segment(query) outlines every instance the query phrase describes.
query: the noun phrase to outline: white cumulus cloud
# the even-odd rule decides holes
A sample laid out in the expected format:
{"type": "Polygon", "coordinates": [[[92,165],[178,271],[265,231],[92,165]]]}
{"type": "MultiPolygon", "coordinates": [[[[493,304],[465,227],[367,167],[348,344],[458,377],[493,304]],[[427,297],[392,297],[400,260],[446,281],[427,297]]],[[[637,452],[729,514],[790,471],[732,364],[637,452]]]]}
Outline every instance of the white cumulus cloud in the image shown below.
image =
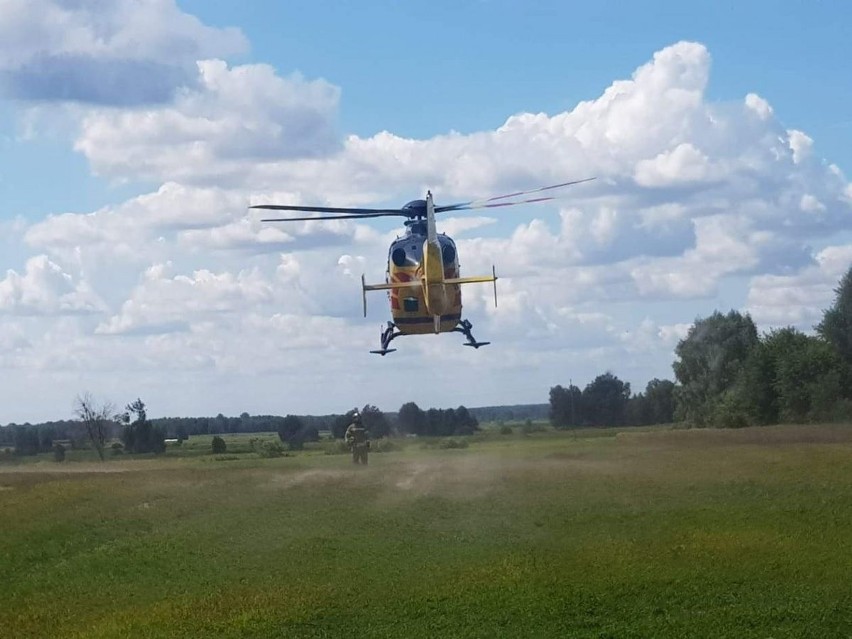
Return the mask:
{"type": "Polygon", "coordinates": [[[57,0],[0,0],[0,90],[12,97],[34,100],[128,105],[168,101],[176,88],[191,80],[190,68],[197,60],[213,56],[226,56],[247,49],[247,42],[238,29],[218,29],[204,25],[196,18],[180,10],[174,0],[79,0],[72,2],[57,0]]]}

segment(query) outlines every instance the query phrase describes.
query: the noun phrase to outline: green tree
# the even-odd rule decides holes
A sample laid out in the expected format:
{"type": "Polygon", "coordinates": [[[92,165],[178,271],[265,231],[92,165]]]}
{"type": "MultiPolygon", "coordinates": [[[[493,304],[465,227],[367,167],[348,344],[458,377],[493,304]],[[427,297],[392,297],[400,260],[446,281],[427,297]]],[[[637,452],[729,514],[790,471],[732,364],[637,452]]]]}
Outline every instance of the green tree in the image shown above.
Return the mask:
{"type": "Polygon", "coordinates": [[[582,400],[586,417],[592,425],[607,426],[615,426],[625,424],[625,409],[631,394],[629,383],[624,382],[611,373],[608,372],[598,376],[583,389],[582,400]]]}
{"type": "Polygon", "coordinates": [[[798,333],[792,347],[785,351],[778,361],[776,385],[778,397],[779,419],[787,422],[824,420],[829,417],[835,404],[841,396],[841,362],[838,354],[830,344],[821,338],[811,337],[798,333]]]}
{"type": "Polygon", "coordinates": [[[781,422],[806,421],[829,419],[842,395],[843,364],[834,348],[822,337],[806,335],[793,327],[773,330],[761,337],[759,344],[752,350],[746,361],[732,401],[750,424],[773,424],[781,422]]]}
{"type": "Polygon", "coordinates": [[[701,426],[725,421],[730,414],[732,398],[727,396],[733,391],[749,354],[758,342],[757,330],[750,316],[731,310],[726,316],[716,311],[709,317],[697,320],[684,339],[680,340],[675,350],[677,360],[672,364],[679,385],[675,390],[675,418],[701,426]]]}
{"type": "Polygon", "coordinates": [[[654,423],[650,404],[644,393],[638,393],[629,399],[625,408],[625,414],[624,419],[626,425],[637,426],[650,424],[654,423]]]}
{"type": "Polygon", "coordinates": [[[675,407],[674,396],[675,385],[673,381],[654,378],[646,385],[644,396],[647,405],[646,414],[647,424],[665,424],[674,422],[674,411],[675,407]]]}
{"type": "Polygon", "coordinates": [[[822,320],[816,327],[818,334],[831,344],[838,355],[843,365],[841,372],[842,378],[841,382],[844,390],[843,396],[848,397],[852,396],[852,390],[851,386],[852,378],[852,266],[840,280],[835,292],[836,296],[833,305],[824,312],[822,320]]]}
{"type": "Polygon", "coordinates": [[[794,349],[804,335],[792,327],[772,330],[761,337],[758,343],[750,352],[746,359],[736,391],[739,399],[737,403],[741,406],[748,423],[756,425],[777,424],[780,420],[780,410],[778,386],[778,375],[779,363],[787,353],[794,349]]]}
{"type": "Polygon", "coordinates": [[[369,432],[371,438],[377,439],[383,437],[390,435],[390,423],[384,414],[380,409],[373,405],[368,405],[364,406],[360,412],[365,429],[369,432]]]}
{"type": "Polygon", "coordinates": [[[416,403],[412,402],[407,402],[400,407],[397,418],[399,431],[403,433],[409,433],[419,435],[426,435],[426,415],[424,411],[420,409],[416,403]]]}
{"type": "Polygon", "coordinates": [[[454,435],[472,435],[475,431],[479,430],[479,425],[478,421],[465,406],[461,405],[455,411],[455,420],[454,435]]]}
{"type": "Polygon", "coordinates": [[[161,453],[165,451],[165,429],[161,426],[154,426],[151,421],[147,419],[146,405],[139,398],[136,401],[126,406],[127,413],[122,416],[125,425],[122,432],[122,440],[127,450],[133,453],[161,453]],[[130,421],[133,414],[134,419],[130,421]]]}
{"type": "Polygon", "coordinates": [[[307,426],[299,417],[292,415],[287,415],[279,424],[277,431],[282,442],[287,443],[291,450],[302,450],[305,441],[317,441],[319,438],[319,434],[315,426],[307,426]]]}
{"type": "Polygon", "coordinates": [[[279,424],[277,430],[278,435],[281,441],[285,443],[288,443],[299,434],[303,427],[302,421],[296,415],[287,415],[279,424]]]}
{"type": "Polygon", "coordinates": [[[549,397],[550,401],[550,408],[549,415],[551,423],[555,428],[564,428],[578,426],[582,423],[582,394],[580,390],[577,386],[571,385],[567,388],[558,385],[551,388],[549,397]]]}

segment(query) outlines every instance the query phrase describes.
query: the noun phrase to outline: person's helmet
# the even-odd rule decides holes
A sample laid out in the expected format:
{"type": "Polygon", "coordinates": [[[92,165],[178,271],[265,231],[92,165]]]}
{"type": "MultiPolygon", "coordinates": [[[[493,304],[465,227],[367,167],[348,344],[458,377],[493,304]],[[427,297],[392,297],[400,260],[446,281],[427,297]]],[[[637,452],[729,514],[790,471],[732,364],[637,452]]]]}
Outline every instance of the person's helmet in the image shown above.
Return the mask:
{"type": "Polygon", "coordinates": [[[356,423],[360,423],[361,421],[361,416],[360,414],[356,412],[353,416],[353,421],[356,423]]]}

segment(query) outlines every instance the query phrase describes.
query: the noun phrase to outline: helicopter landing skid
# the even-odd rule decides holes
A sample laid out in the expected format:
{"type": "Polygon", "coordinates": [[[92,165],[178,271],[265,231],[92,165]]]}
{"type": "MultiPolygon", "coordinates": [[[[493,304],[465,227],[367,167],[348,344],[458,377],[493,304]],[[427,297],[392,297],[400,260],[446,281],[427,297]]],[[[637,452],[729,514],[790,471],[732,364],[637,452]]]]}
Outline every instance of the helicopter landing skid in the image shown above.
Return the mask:
{"type": "Polygon", "coordinates": [[[381,343],[381,348],[377,350],[370,350],[371,353],[383,356],[389,353],[397,351],[394,349],[389,349],[388,346],[392,340],[403,334],[399,331],[393,331],[397,327],[394,323],[389,321],[386,328],[382,332],[380,337],[381,343]]]}
{"type": "Polygon", "coordinates": [[[466,342],[462,345],[467,346],[469,346],[474,348],[477,349],[482,346],[491,344],[489,343],[491,342],[466,342]]]}
{"type": "MultiPolygon", "coordinates": [[[[380,349],[370,351],[370,353],[377,354],[383,356],[397,350],[388,347],[391,341],[404,333],[395,329],[398,327],[392,322],[388,321],[386,328],[383,329],[380,337],[381,343],[380,349]]],[[[460,332],[468,339],[463,345],[477,349],[483,346],[490,344],[490,342],[480,342],[475,339],[472,333],[472,325],[470,320],[461,320],[460,324],[452,329],[453,332],[460,332]]]]}
{"type": "Polygon", "coordinates": [[[464,334],[468,341],[463,344],[463,345],[472,347],[476,349],[482,346],[490,344],[490,342],[480,342],[476,341],[472,334],[472,323],[468,320],[465,319],[460,322],[459,326],[452,329],[455,332],[459,332],[464,334]]]}

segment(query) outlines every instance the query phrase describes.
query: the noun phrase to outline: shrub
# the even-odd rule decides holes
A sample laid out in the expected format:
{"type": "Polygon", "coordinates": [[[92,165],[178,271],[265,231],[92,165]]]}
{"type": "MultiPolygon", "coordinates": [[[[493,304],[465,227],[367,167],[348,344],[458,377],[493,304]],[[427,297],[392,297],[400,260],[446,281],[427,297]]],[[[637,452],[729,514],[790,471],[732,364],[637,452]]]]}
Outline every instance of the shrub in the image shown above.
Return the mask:
{"type": "Polygon", "coordinates": [[[544,432],[548,429],[546,426],[540,423],[534,423],[528,420],[521,426],[521,430],[524,435],[527,435],[539,432],[544,432]]]}
{"type": "Polygon", "coordinates": [[[468,442],[464,440],[448,438],[449,439],[442,439],[438,444],[438,449],[463,449],[469,446],[468,442]]]}
{"type": "Polygon", "coordinates": [[[349,447],[344,441],[340,440],[335,440],[330,442],[323,447],[324,453],[327,455],[336,455],[347,454],[351,452],[349,447]]]}
{"type": "Polygon", "coordinates": [[[284,447],[278,441],[265,441],[258,447],[257,452],[260,457],[267,458],[271,458],[283,456],[285,453],[284,447]]]}
{"type": "Polygon", "coordinates": [[[215,436],[212,440],[211,445],[213,454],[223,454],[227,451],[227,447],[225,441],[220,436],[215,436]]]}
{"type": "Polygon", "coordinates": [[[499,428],[499,433],[502,435],[509,435],[513,434],[513,430],[511,426],[505,425],[504,425],[499,428]]]}
{"type": "Polygon", "coordinates": [[[56,443],[53,447],[53,453],[54,461],[58,462],[62,462],[65,460],[66,452],[65,447],[61,444],[56,443]]]}
{"type": "Polygon", "coordinates": [[[401,450],[402,448],[399,444],[388,438],[383,438],[371,443],[371,452],[379,453],[392,452],[401,450]]]}
{"type": "Polygon", "coordinates": [[[114,442],[111,446],[111,450],[113,455],[120,455],[124,453],[124,449],[123,445],[119,442],[114,442]]]}

